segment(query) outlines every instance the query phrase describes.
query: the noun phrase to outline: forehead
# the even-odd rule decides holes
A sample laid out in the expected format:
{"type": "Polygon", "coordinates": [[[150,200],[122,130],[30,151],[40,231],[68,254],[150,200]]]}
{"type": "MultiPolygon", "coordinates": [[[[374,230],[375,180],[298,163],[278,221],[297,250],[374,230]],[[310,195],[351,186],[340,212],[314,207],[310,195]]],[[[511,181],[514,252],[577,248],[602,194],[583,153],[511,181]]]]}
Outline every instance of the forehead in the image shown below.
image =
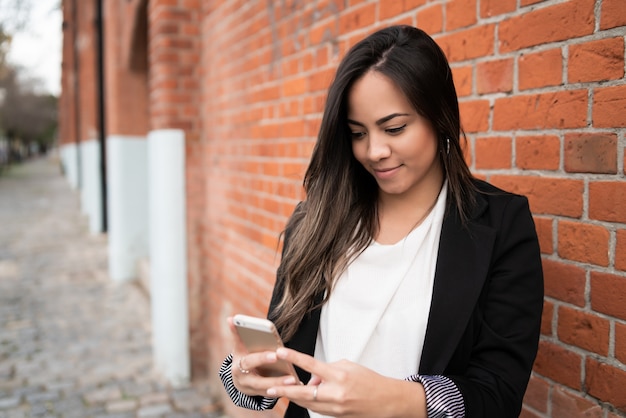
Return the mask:
{"type": "Polygon", "coordinates": [[[370,71],[353,83],[348,93],[348,115],[350,119],[357,120],[363,122],[370,120],[377,120],[392,113],[415,113],[415,111],[405,95],[396,84],[390,78],[379,72],[375,71],[370,71]]]}

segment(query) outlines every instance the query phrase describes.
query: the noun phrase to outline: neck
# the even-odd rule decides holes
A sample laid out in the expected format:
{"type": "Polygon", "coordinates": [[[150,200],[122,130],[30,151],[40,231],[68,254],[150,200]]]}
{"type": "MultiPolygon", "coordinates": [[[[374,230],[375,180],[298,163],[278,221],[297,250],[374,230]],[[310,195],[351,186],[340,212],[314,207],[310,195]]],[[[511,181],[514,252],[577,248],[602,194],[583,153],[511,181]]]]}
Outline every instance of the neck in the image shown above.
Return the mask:
{"type": "Polygon", "coordinates": [[[441,174],[417,186],[413,191],[400,195],[392,195],[386,194],[379,196],[378,205],[379,214],[385,214],[412,219],[419,218],[421,214],[427,212],[434,206],[444,182],[444,176],[441,174]]]}
{"type": "Polygon", "coordinates": [[[420,188],[420,193],[410,198],[398,196],[386,196],[386,199],[379,199],[378,206],[378,229],[376,233],[376,240],[382,244],[391,244],[397,242],[422,223],[430,213],[435,206],[444,181],[442,177],[439,182],[431,182],[426,186],[420,188]]]}

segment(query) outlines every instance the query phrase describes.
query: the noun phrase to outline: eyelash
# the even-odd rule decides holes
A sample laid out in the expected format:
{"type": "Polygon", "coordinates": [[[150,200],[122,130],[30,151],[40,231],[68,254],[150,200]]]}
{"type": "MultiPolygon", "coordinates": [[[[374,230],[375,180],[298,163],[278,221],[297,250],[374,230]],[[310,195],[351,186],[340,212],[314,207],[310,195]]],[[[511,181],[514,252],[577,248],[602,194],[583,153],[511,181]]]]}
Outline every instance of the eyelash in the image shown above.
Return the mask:
{"type": "Polygon", "coordinates": [[[393,135],[398,134],[403,131],[406,126],[406,124],[403,125],[399,127],[386,129],[385,131],[390,134],[393,135]]]}
{"type": "MultiPolygon", "coordinates": [[[[401,133],[404,129],[406,126],[406,124],[403,125],[398,127],[385,129],[385,132],[389,134],[390,135],[397,135],[401,133]]],[[[351,135],[352,139],[358,139],[362,138],[365,134],[364,132],[351,132],[351,135]]]]}

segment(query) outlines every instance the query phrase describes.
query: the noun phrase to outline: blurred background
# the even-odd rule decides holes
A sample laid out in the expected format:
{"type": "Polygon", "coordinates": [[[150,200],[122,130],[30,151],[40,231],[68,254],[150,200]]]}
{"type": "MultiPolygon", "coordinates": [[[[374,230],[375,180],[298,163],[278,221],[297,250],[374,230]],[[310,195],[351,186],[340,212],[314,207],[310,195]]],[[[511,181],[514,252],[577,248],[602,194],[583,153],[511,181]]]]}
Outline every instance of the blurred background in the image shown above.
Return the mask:
{"type": "Polygon", "coordinates": [[[54,142],[57,128],[57,105],[60,88],[62,30],[60,30],[62,17],[60,0],[1,0],[0,5],[0,166],[8,164],[9,160],[19,160],[29,155],[46,152],[54,142]]]}

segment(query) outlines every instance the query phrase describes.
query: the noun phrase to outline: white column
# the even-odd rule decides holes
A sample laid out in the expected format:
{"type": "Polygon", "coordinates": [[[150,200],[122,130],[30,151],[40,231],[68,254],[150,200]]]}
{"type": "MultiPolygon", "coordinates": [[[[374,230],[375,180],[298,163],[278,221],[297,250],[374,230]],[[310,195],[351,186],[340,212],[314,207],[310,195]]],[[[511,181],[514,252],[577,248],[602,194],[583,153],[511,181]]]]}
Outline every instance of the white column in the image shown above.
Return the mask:
{"type": "Polygon", "coordinates": [[[74,189],[76,189],[78,185],[78,175],[77,152],[78,152],[77,147],[75,143],[70,143],[62,146],[60,151],[64,169],[65,175],[70,185],[74,189]]]}
{"type": "Polygon", "coordinates": [[[80,145],[81,159],[81,204],[82,212],[88,216],[91,233],[99,233],[103,231],[102,212],[102,190],[100,160],[100,143],[96,140],[82,141],[80,145]]]}
{"type": "Polygon", "coordinates": [[[188,383],[190,374],[187,286],[185,200],[185,140],[183,130],[152,130],[148,135],[150,238],[150,274],[153,345],[156,366],[172,385],[181,386],[188,383]]]}
{"type": "Polygon", "coordinates": [[[138,278],[137,262],[148,255],[149,230],[148,225],[148,182],[147,141],[145,137],[112,135],[107,138],[107,184],[108,194],[107,198],[108,230],[109,276],[116,281],[124,281],[138,278]]]}

